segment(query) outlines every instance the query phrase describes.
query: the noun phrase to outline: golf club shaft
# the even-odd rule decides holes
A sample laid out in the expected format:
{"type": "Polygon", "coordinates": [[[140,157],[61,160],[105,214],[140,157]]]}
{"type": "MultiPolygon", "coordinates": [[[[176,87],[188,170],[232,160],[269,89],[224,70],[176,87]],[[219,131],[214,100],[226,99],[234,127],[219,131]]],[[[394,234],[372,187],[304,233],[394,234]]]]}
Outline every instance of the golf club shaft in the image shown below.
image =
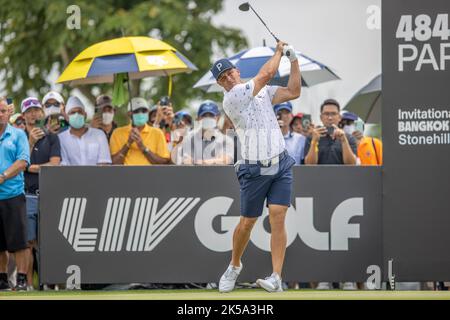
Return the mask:
{"type": "Polygon", "coordinates": [[[271,35],[275,38],[276,42],[279,42],[280,41],[271,31],[263,20],[253,8],[250,4],[249,6],[251,9],[256,15],[264,25],[271,35]]]}

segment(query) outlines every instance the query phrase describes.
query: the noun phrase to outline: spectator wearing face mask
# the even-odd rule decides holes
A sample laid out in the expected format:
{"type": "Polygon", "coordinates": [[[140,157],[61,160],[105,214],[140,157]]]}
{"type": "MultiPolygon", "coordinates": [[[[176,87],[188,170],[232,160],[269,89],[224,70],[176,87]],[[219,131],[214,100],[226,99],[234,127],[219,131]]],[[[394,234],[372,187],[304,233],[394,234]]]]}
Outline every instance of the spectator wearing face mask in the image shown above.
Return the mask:
{"type": "Polygon", "coordinates": [[[172,122],[171,129],[171,137],[169,145],[169,150],[172,151],[175,146],[182,142],[185,136],[191,131],[192,127],[192,116],[186,111],[182,110],[177,112],[176,112],[172,122]]]}
{"type": "Polygon", "coordinates": [[[302,135],[292,131],[290,125],[292,121],[293,117],[292,111],[294,106],[288,101],[274,106],[274,111],[277,117],[278,122],[285,141],[286,149],[291,157],[296,161],[295,165],[300,165],[304,158],[304,150],[306,138],[302,135]]]}
{"type": "Polygon", "coordinates": [[[50,91],[44,96],[42,100],[42,104],[46,121],[47,128],[50,133],[57,134],[62,132],[68,129],[69,127],[66,114],[65,113],[65,103],[63,97],[58,92],[54,91],[50,91]]]}
{"type": "Polygon", "coordinates": [[[128,114],[131,119],[131,124],[126,126],[117,128],[113,133],[110,140],[110,147],[113,164],[138,165],[166,164],[170,162],[170,155],[166,141],[163,133],[160,129],[152,127],[148,125],[150,109],[145,99],[137,97],[132,99],[128,107],[128,114]]]}
{"type": "Polygon", "coordinates": [[[101,129],[106,135],[109,143],[113,131],[117,128],[117,124],[113,121],[115,113],[115,109],[112,103],[111,97],[107,95],[101,95],[97,97],[95,107],[95,114],[91,122],[91,127],[101,129]]]}
{"type": "Polygon", "coordinates": [[[175,159],[173,159],[176,164],[217,165],[233,164],[233,153],[234,147],[233,140],[220,132],[218,128],[218,121],[220,116],[220,112],[216,103],[212,101],[208,100],[201,104],[197,113],[197,118],[199,125],[186,136],[181,144],[177,145],[172,154],[175,159]]]}
{"type": "Polygon", "coordinates": [[[364,124],[358,120],[358,116],[351,112],[346,112],[342,114],[342,119],[340,123],[340,127],[342,127],[345,133],[351,135],[355,138],[357,146],[357,155],[361,165],[382,165],[383,161],[382,143],[378,138],[368,137],[364,136],[364,124]]]}
{"type": "Polygon", "coordinates": [[[101,130],[85,126],[87,116],[84,105],[78,97],[69,97],[66,107],[66,111],[69,121],[70,129],[63,132],[58,135],[61,146],[61,154],[62,160],[61,165],[92,165],[111,164],[111,159],[108,144],[105,134],[101,130]]]}

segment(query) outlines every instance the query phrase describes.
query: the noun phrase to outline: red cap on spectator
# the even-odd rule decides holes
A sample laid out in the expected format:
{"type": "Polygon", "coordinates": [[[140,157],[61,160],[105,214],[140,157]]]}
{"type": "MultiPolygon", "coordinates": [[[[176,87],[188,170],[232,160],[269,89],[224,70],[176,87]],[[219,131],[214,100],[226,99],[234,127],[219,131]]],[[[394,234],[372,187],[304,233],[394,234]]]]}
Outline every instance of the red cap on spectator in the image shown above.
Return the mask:
{"type": "Polygon", "coordinates": [[[295,116],[294,114],[293,121],[296,117],[297,118],[301,119],[303,117],[303,113],[299,113],[301,112],[297,113],[295,116]]]}

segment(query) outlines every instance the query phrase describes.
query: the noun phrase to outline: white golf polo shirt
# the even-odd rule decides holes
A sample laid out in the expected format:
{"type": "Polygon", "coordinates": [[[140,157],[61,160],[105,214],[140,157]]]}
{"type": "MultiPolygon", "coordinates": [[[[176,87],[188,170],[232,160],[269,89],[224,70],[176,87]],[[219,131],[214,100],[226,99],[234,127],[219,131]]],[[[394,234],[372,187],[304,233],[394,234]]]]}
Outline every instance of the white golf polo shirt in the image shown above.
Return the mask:
{"type": "Polygon", "coordinates": [[[236,85],[229,91],[224,93],[223,109],[235,126],[237,134],[241,143],[241,150],[243,159],[255,161],[262,160],[267,160],[281,154],[285,149],[285,142],[273,109],[272,100],[279,86],[264,86],[256,96],[253,96],[254,84],[254,80],[248,82],[236,85]]]}

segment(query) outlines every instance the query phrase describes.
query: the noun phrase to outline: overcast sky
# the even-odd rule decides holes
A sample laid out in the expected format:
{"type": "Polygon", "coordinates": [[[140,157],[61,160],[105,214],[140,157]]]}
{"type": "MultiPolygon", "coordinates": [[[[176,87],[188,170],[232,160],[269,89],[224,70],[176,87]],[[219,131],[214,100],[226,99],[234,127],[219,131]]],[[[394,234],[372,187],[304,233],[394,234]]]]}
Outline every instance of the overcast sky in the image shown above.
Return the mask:
{"type": "MultiPolygon", "coordinates": [[[[339,75],[342,80],[321,84],[313,87],[303,89],[301,98],[294,102],[294,111],[312,111],[313,119],[317,119],[319,105],[325,98],[335,98],[344,106],[353,95],[357,91],[377,75],[381,73],[381,29],[368,29],[367,22],[374,15],[367,12],[375,6],[381,9],[381,0],[279,0],[275,1],[261,0],[250,2],[272,31],[280,39],[293,45],[295,49],[328,66],[339,75]]],[[[216,25],[224,25],[240,28],[249,41],[250,46],[261,46],[264,38],[269,46],[275,46],[275,41],[252,12],[242,12],[237,8],[244,0],[224,0],[224,11],[213,20],[216,25]]]]}

